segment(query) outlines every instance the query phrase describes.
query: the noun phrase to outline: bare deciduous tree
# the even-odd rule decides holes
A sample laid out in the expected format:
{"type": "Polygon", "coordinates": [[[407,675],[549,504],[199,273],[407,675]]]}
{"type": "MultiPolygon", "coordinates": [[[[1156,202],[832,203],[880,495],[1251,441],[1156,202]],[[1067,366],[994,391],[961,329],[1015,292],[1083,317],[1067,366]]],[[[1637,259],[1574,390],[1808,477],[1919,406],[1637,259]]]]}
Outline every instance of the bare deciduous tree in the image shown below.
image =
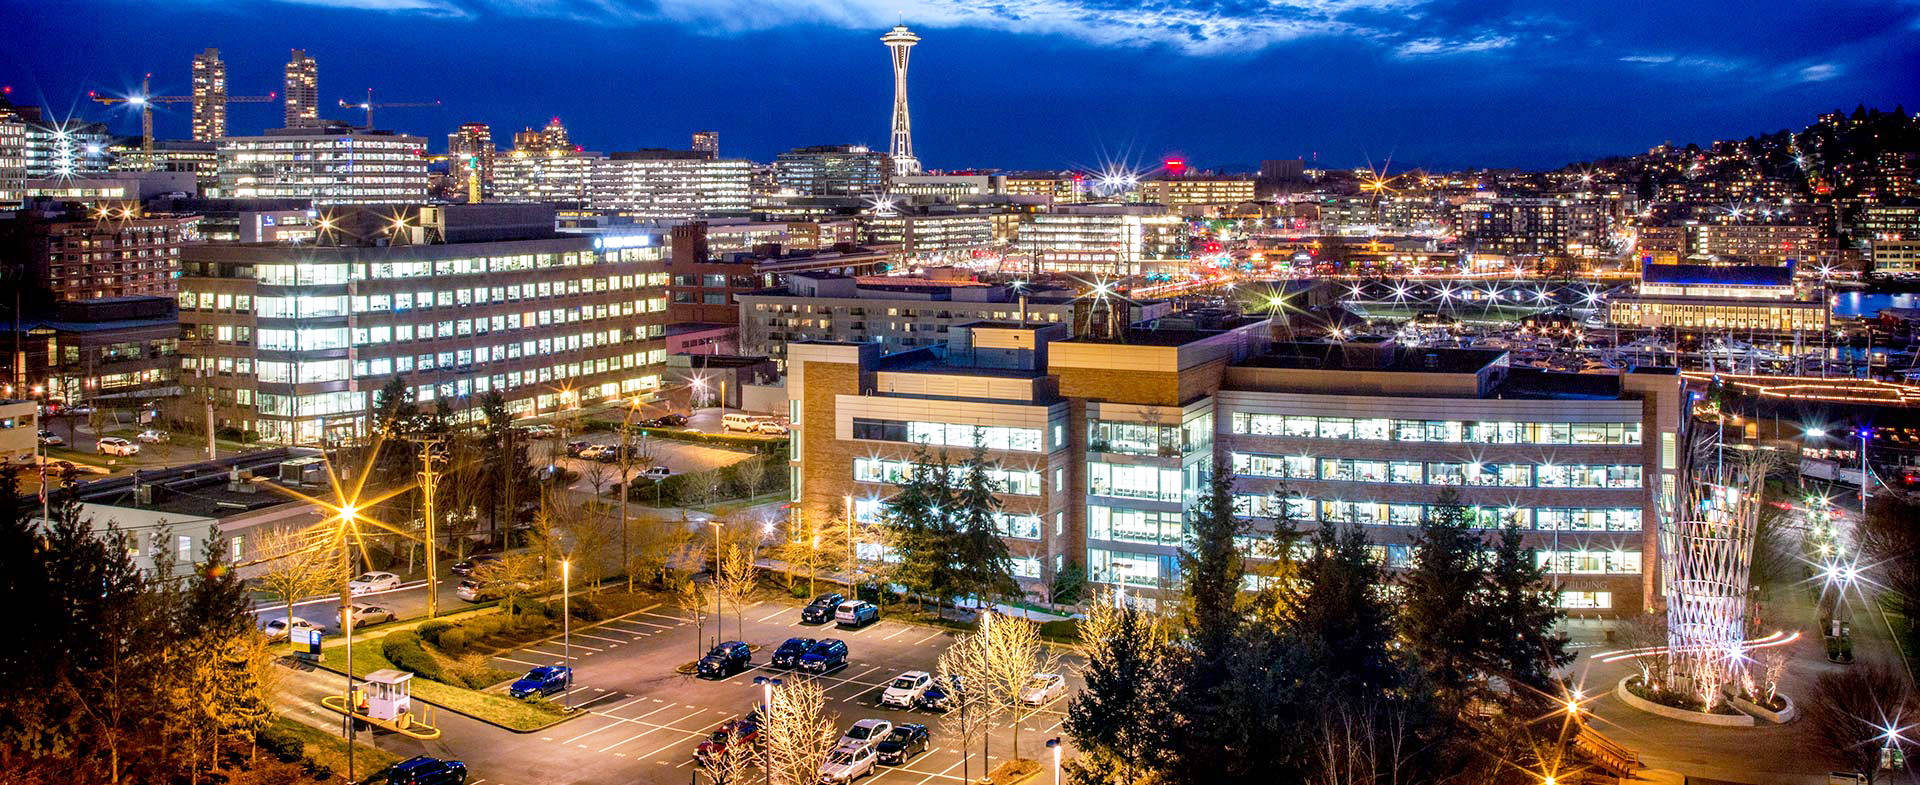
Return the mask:
{"type": "Polygon", "coordinates": [[[742,738],[737,724],[728,728],[724,738],[724,744],[716,751],[704,754],[699,759],[699,767],[713,785],[728,785],[739,780],[755,757],[749,742],[742,738]]]}
{"type": "Polygon", "coordinates": [[[1013,755],[1017,760],[1021,723],[1039,707],[1028,705],[1022,697],[1036,674],[1055,672],[1059,662],[1058,655],[1047,646],[1040,636],[1039,625],[1028,620],[987,611],[981,615],[979,631],[964,635],[956,645],[969,647],[955,664],[959,669],[968,692],[981,692],[981,698],[1014,715],[1013,755]]]}
{"type": "Polygon", "coordinates": [[[749,533],[719,537],[715,543],[716,555],[714,589],[735,608],[737,629],[743,637],[743,607],[751,597],[758,583],[759,573],[757,562],[759,551],[758,537],[749,530],[752,524],[748,523],[749,533]]]}
{"type": "Polygon", "coordinates": [[[1806,696],[1804,706],[1808,720],[1834,760],[1866,776],[1869,783],[1876,781],[1887,726],[1896,727],[1903,717],[1911,716],[1915,711],[1913,694],[1904,676],[1878,664],[1861,662],[1841,671],[1824,673],[1816,681],[1810,695],[1806,696]]]}
{"type": "Polygon", "coordinates": [[[261,587],[284,602],[286,609],[286,618],[292,620],[293,603],[302,597],[326,591],[337,579],[336,562],[332,557],[331,551],[304,529],[275,529],[257,535],[256,559],[261,560],[263,569],[257,580],[261,587]]]}
{"type": "MultiPolygon", "coordinates": [[[[948,694],[947,716],[951,719],[957,718],[956,728],[961,738],[963,781],[971,783],[971,742],[977,738],[982,739],[1004,707],[997,701],[990,699],[989,691],[972,686],[983,684],[988,669],[985,637],[966,634],[942,652],[938,658],[936,671],[942,687],[948,694]]],[[[990,766],[990,758],[983,758],[982,771],[990,766]]]]}
{"type": "Polygon", "coordinates": [[[812,785],[820,780],[821,769],[831,752],[836,736],[833,723],[825,715],[825,696],[820,685],[811,681],[792,681],[773,689],[771,703],[762,719],[761,732],[761,764],[774,785],[812,785]]]}
{"type": "Polygon", "coordinates": [[[735,476],[744,496],[749,499],[758,496],[761,490],[765,486],[767,478],[767,466],[760,455],[756,455],[736,465],[735,476]]]}

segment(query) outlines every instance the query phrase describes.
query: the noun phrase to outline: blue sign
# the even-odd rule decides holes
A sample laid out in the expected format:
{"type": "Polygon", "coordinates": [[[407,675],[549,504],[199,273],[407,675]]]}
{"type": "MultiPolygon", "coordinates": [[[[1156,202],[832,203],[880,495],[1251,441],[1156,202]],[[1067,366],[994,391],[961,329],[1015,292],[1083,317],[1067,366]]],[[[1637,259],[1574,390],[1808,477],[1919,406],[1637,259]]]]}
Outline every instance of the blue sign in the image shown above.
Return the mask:
{"type": "Polygon", "coordinates": [[[322,631],[317,629],[294,630],[292,637],[296,653],[319,655],[321,650],[322,631]]]}

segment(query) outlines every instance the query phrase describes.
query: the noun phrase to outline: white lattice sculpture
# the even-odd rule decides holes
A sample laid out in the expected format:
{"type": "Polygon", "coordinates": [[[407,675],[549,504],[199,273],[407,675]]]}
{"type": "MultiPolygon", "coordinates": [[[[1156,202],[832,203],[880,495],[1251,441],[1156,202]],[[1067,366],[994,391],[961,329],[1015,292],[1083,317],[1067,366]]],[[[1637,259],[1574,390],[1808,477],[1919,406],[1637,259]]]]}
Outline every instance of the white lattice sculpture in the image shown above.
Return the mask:
{"type": "Polygon", "coordinates": [[[1660,534],[1667,615],[1671,688],[1686,689],[1710,709],[1719,699],[1723,685],[1740,680],[1745,671],[1746,603],[1760,497],[1765,475],[1763,463],[1751,460],[1736,460],[1730,465],[1716,456],[1711,462],[1695,461],[1690,493],[1674,513],[1663,516],[1660,534]]]}

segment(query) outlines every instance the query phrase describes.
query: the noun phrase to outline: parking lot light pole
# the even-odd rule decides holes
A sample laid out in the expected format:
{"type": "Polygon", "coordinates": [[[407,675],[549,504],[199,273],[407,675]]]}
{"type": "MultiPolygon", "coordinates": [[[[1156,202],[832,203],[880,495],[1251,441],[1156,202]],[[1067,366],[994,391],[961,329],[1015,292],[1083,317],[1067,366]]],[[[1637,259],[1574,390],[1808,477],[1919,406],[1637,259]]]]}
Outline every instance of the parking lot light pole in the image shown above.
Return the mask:
{"type": "Polygon", "coordinates": [[[716,601],[716,609],[714,618],[716,623],[716,634],[714,640],[714,646],[718,645],[721,634],[721,620],[722,614],[719,584],[722,556],[721,550],[722,544],[722,522],[717,518],[709,519],[709,524],[713,526],[714,532],[714,566],[712,578],[710,581],[716,601]]]}
{"type": "Polygon", "coordinates": [[[563,684],[563,708],[570,709],[570,698],[573,675],[571,668],[570,641],[570,561],[564,558],[561,562],[563,582],[563,662],[567,670],[563,684]]]}
{"type": "Polygon", "coordinates": [[[1052,750],[1053,780],[1054,785],[1061,785],[1062,738],[1056,737],[1046,741],[1046,747],[1052,750]]]}
{"type": "MultiPolygon", "coordinates": [[[[763,729],[767,724],[772,710],[771,701],[774,688],[784,684],[781,679],[762,676],[755,676],[754,683],[763,686],[763,702],[761,706],[761,718],[758,724],[763,729]]],[[[766,775],[766,784],[771,785],[771,766],[763,764],[763,769],[766,775]]]]}
{"type": "Polygon", "coordinates": [[[846,577],[849,593],[852,599],[858,599],[858,594],[855,583],[854,511],[852,497],[850,493],[843,498],[846,519],[847,545],[847,573],[846,577]]]}

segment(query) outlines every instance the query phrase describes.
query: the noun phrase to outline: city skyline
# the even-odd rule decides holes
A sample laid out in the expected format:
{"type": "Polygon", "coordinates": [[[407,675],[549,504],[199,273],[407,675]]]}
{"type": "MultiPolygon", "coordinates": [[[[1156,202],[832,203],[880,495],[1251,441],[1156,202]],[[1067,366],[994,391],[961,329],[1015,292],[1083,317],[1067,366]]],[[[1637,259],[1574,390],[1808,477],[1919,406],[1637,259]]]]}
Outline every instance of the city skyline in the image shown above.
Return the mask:
{"type": "MultiPolygon", "coordinates": [[[[1912,9],[1897,4],[1853,3],[1820,12],[1833,21],[1816,27],[1792,10],[1707,23],[1712,8],[1675,11],[1694,19],[1684,34],[1656,31],[1673,21],[1568,19],[1563,8],[1475,19],[1424,1],[1294,4],[1297,18],[1215,8],[1088,13],[1089,0],[1030,2],[1027,22],[974,18],[937,3],[880,12],[860,5],[824,19],[783,19],[779,2],[710,26],[707,11],[666,3],[654,14],[565,15],[546,4],[269,2],[188,7],[165,27],[135,24],[137,3],[103,0],[54,18],[19,3],[0,3],[0,18],[44,32],[0,54],[0,83],[13,86],[12,99],[110,121],[117,133],[137,133],[137,119],[83,104],[85,91],[128,92],[151,70],[156,94],[185,92],[193,53],[219,47],[235,93],[276,90],[289,48],[304,48],[319,62],[322,116],[354,121],[334,100],[374,90],[389,100],[441,100],[440,108],[394,110],[379,125],[436,140],[464,122],[488,122],[502,136],[558,114],[588,150],[683,147],[689,132],[712,127],[727,138],[727,153],[764,161],[793,146],[854,143],[885,149],[891,79],[873,38],[899,17],[931,39],[914,54],[915,125],[930,168],[1094,168],[1116,159],[1146,162],[1177,152],[1200,167],[1246,170],[1265,158],[1303,157],[1331,168],[1364,165],[1551,168],[1591,158],[1797,127],[1816,113],[1863,103],[1890,109],[1917,96],[1898,75],[1920,67],[1912,9]],[[1741,54],[1744,43],[1792,34],[1801,42],[1789,55],[1741,54]],[[1379,20],[1392,11],[1421,15],[1419,27],[1379,20]],[[527,56],[552,50],[578,53],[565,60],[527,56]],[[1140,24],[1131,38],[1114,32],[1129,19],[1140,24]],[[397,57],[414,66],[383,71],[397,57]]],[[[233,106],[232,134],[279,126],[279,106],[233,106]]],[[[155,113],[158,136],[184,139],[190,128],[185,106],[155,113]]]]}

